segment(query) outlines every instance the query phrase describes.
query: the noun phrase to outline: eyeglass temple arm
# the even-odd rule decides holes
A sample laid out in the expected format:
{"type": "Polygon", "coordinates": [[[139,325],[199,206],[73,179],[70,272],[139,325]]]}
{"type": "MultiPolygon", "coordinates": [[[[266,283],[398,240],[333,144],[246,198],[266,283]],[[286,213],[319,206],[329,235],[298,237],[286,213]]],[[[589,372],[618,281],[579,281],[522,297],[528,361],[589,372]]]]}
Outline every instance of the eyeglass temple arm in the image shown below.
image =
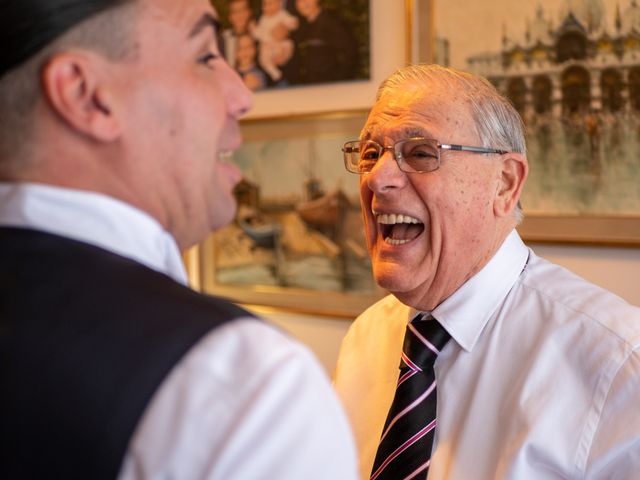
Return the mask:
{"type": "Polygon", "coordinates": [[[480,147],[465,146],[450,144],[442,144],[439,146],[443,149],[449,150],[466,151],[478,153],[487,153],[504,154],[509,152],[505,150],[480,147]]]}

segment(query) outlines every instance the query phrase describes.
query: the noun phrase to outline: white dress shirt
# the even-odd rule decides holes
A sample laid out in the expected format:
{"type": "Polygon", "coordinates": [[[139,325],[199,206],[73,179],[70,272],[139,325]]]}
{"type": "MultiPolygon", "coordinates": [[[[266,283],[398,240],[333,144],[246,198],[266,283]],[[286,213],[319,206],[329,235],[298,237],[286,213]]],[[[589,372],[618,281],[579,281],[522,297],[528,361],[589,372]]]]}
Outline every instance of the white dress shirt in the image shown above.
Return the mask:
{"type": "MultiPolygon", "coordinates": [[[[592,479],[640,479],[640,310],[616,296],[533,254],[513,231],[489,263],[431,313],[453,337],[436,360],[437,397],[437,427],[429,479],[489,480],[592,479]]],[[[356,320],[343,341],[334,382],[350,417],[360,452],[361,479],[369,478],[380,436],[395,390],[406,323],[417,313],[390,295],[367,310],[356,320]]]]}
{"type": "MultiPolygon", "coordinates": [[[[320,365],[307,349],[282,332],[260,321],[247,317],[221,326],[202,338],[172,370],[150,402],[130,442],[120,474],[119,479],[218,479],[222,480],[283,479],[355,479],[357,475],[355,448],[346,418],[320,365]]],[[[104,248],[137,261],[184,283],[186,278],[179,251],[172,237],[152,218],[131,206],[104,195],[35,184],[0,184],[0,225],[30,228],[60,235],[104,248]]]]}

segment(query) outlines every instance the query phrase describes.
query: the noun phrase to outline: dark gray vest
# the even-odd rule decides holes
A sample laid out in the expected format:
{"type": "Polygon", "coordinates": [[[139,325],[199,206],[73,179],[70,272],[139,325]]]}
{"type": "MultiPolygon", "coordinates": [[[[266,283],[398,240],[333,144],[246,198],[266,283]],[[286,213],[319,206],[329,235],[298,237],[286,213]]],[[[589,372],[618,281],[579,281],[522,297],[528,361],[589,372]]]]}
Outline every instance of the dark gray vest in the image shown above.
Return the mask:
{"type": "Polygon", "coordinates": [[[57,236],[31,230],[0,227],[0,478],[53,478],[112,479],[117,476],[129,441],[144,410],[159,385],[171,369],[196,342],[215,327],[248,313],[226,301],[201,295],[144,266],[96,247],[57,236]]]}

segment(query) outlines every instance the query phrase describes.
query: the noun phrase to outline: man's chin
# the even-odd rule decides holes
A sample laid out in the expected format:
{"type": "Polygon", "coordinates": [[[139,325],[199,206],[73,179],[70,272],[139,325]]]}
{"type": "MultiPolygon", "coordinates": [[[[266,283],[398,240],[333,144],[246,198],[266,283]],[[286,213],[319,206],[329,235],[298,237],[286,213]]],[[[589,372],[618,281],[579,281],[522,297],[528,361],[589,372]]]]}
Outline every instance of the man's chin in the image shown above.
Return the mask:
{"type": "Polygon", "coordinates": [[[397,267],[389,266],[388,265],[383,268],[376,269],[374,266],[374,278],[377,284],[382,288],[387,290],[392,293],[396,292],[401,293],[411,289],[410,283],[411,279],[407,278],[407,274],[397,267]]]}
{"type": "Polygon", "coordinates": [[[221,206],[219,209],[213,209],[214,214],[210,217],[209,228],[210,234],[225,227],[231,224],[235,220],[237,211],[237,204],[233,198],[224,204],[227,206],[223,209],[221,206]]]}
{"type": "Polygon", "coordinates": [[[384,269],[374,270],[374,279],[379,286],[393,295],[402,303],[411,307],[419,309],[427,309],[424,305],[425,299],[429,298],[429,283],[419,283],[417,278],[405,269],[397,268],[390,268],[388,267],[384,269]]]}

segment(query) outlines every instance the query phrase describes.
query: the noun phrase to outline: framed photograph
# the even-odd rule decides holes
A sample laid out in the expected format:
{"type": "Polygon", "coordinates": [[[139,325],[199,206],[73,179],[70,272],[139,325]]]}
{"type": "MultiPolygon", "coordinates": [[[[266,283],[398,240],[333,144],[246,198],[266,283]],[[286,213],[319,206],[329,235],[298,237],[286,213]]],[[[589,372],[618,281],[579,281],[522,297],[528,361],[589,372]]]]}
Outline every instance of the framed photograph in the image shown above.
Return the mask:
{"type": "Polygon", "coordinates": [[[239,72],[249,87],[255,91],[254,105],[247,119],[269,118],[365,109],[370,107],[374,100],[377,87],[382,79],[404,63],[406,56],[406,1],[334,0],[211,0],[222,20],[222,49],[231,65],[239,72]]]}
{"type": "Polygon", "coordinates": [[[340,149],[346,141],[357,138],[367,115],[366,111],[327,114],[319,116],[249,121],[242,125],[244,144],[234,155],[234,160],[243,170],[245,178],[236,191],[238,210],[236,222],[212,235],[200,249],[200,288],[205,291],[230,298],[238,303],[278,307],[303,312],[353,318],[382,296],[372,277],[370,261],[366,248],[359,201],[359,177],[344,170],[340,149]]]}
{"type": "MultiPolygon", "coordinates": [[[[522,199],[526,219],[519,230],[527,240],[542,242],[563,242],[636,246],[640,245],[640,34],[640,7],[635,0],[570,0],[564,3],[553,0],[492,0],[485,2],[466,0],[416,0],[426,17],[416,28],[429,31],[428,47],[422,45],[421,58],[483,75],[511,100],[526,123],[530,174],[522,199]]],[[[419,33],[413,32],[414,45],[419,33]]]]}

